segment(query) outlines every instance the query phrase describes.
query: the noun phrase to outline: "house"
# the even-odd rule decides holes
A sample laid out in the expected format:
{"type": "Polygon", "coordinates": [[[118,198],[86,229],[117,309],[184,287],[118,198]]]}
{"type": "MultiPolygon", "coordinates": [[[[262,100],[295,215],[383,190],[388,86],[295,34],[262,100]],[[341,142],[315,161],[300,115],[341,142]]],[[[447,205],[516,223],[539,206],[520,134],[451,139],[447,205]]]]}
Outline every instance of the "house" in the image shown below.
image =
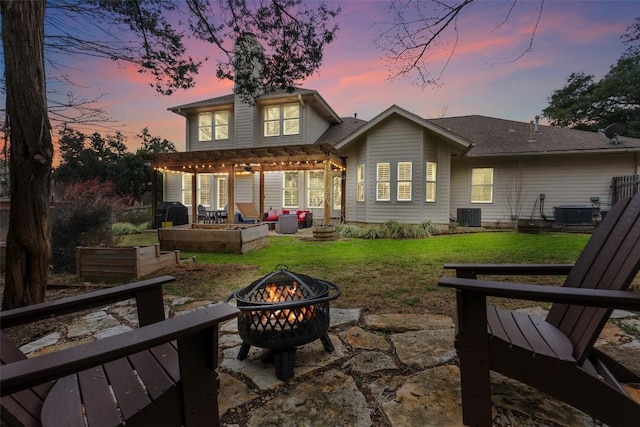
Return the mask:
{"type": "Polygon", "coordinates": [[[517,218],[552,219],[556,210],[564,215],[590,219],[592,204],[606,211],[613,202],[612,179],[619,176],[637,176],[640,172],[640,139],[617,137],[611,140],[600,133],[545,126],[535,122],[525,123],[476,115],[426,120],[394,104],[369,121],[351,117],[340,117],[315,90],[298,89],[291,93],[279,91],[259,96],[252,105],[232,94],[174,107],[168,110],[185,117],[186,152],[154,155],[153,168],[164,173],[164,201],[179,201],[188,206],[193,222],[198,203],[212,210],[222,210],[239,202],[252,203],[263,213],[280,209],[307,210],[313,214],[314,222],[336,220],[358,223],[381,223],[391,219],[407,223],[420,223],[428,220],[440,225],[462,219],[475,225],[513,224],[517,218]]]}

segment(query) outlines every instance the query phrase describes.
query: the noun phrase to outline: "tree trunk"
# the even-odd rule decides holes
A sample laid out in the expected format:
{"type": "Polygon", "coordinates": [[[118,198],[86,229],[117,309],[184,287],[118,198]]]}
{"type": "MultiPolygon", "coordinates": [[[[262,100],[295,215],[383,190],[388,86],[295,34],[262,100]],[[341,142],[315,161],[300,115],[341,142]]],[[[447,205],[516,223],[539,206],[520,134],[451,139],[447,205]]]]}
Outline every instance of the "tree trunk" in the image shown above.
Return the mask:
{"type": "Polygon", "coordinates": [[[45,1],[0,0],[0,11],[2,15],[2,34],[4,51],[7,103],[10,143],[10,185],[11,201],[6,253],[6,278],[2,305],[3,310],[43,302],[49,273],[50,257],[50,220],[49,202],[51,191],[51,177],[53,149],[49,119],[47,113],[44,61],[44,27],[45,1]]]}

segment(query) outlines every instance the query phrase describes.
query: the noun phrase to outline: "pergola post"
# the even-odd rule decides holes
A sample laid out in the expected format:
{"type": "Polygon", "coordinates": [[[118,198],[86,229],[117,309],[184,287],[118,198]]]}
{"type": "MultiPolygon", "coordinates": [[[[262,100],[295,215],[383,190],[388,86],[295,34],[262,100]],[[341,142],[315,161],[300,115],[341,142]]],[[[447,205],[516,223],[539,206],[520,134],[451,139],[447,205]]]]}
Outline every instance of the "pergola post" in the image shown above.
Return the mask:
{"type": "Polygon", "coordinates": [[[264,171],[260,169],[259,176],[259,212],[260,216],[259,220],[261,221],[264,219],[265,205],[265,192],[264,175],[264,171]]]}
{"type": "Polygon", "coordinates": [[[228,200],[227,209],[227,222],[230,224],[236,224],[235,207],[235,168],[233,164],[229,164],[228,169],[228,187],[227,202],[228,200]]]}
{"type": "Polygon", "coordinates": [[[191,199],[192,211],[192,218],[191,222],[193,223],[197,223],[197,188],[197,174],[193,172],[192,177],[191,187],[192,189],[191,199]]]}
{"type": "Polygon", "coordinates": [[[324,224],[331,224],[331,206],[330,199],[331,201],[332,179],[332,172],[330,158],[324,161],[324,189],[325,187],[324,196],[324,224]]]}

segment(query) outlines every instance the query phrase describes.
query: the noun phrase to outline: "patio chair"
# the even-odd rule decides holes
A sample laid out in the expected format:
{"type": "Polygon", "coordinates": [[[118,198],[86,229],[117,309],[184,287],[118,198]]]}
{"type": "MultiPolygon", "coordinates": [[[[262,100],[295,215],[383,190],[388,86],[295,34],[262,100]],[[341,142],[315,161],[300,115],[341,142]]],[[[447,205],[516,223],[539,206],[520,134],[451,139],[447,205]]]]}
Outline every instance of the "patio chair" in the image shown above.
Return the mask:
{"type": "Polygon", "coordinates": [[[203,205],[198,205],[197,208],[197,222],[207,223],[211,223],[211,219],[206,209],[203,205]]]}
{"type": "Polygon", "coordinates": [[[180,316],[165,320],[161,285],[175,280],[170,275],[157,278],[8,311],[0,312],[0,324],[3,329],[22,324],[135,298],[140,328],[118,335],[48,354],[28,359],[5,333],[0,332],[0,400],[2,426],[86,426],[113,426],[126,424],[136,426],[219,426],[217,391],[218,324],[238,315],[238,309],[223,303],[180,316]]]}
{"type": "Polygon", "coordinates": [[[239,218],[239,222],[252,223],[256,223],[262,220],[261,216],[258,211],[257,207],[252,203],[236,203],[236,207],[240,214],[239,218]]]}
{"type": "Polygon", "coordinates": [[[632,426],[640,420],[640,404],[627,395],[621,383],[640,382],[640,376],[593,347],[614,308],[640,311],[640,293],[627,291],[640,269],[640,192],[633,197],[616,204],[604,220],[596,229],[574,265],[476,265],[450,264],[444,266],[456,270],[456,278],[446,277],[440,279],[439,285],[457,289],[457,318],[456,347],[459,358],[462,390],[463,424],[471,426],[492,426],[490,371],[495,371],[533,387],[588,414],[610,426],[632,426]],[[486,305],[487,296],[553,302],[546,319],[486,305]],[[544,286],[477,280],[478,274],[497,275],[519,275],[568,274],[562,287],[544,286]]]}

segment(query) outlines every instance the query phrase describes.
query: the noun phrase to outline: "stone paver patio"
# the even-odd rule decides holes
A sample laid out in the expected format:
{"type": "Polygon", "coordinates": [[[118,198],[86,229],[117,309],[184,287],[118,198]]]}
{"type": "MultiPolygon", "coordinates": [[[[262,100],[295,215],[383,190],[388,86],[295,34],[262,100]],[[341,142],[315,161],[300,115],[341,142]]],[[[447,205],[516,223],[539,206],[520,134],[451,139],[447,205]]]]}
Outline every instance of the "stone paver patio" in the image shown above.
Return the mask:
{"type": "MultiPolygon", "coordinates": [[[[220,375],[221,385],[219,402],[222,424],[229,427],[288,426],[461,426],[459,372],[454,346],[454,321],[447,317],[427,314],[362,315],[358,309],[331,309],[330,336],[336,351],[327,354],[319,340],[298,349],[296,353],[295,377],[284,383],[276,378],[273,364],[264,360],[266,350],[252,347],[247,360],[239,361],[236,357],[241,343],[235,320],[225,323],[220,329],[220,375]]],[[[494,425],[499,426],[596,426],[601,425],[582,413],[530,388],[498,375],[493,375],[494,425]]],[[[134,302],[123,302],[89,314],[21,348],[30,357],[125,331],[137,327],[134,302]]],[[[640,330],[639,313],[615,311],[613,319],[621,328],[610,323],[600,337],[599,345],[608,347],[635,370],[640,370],[640,342],[635,338],[640,330]],[[635,330],[634,335],[623,331],[635,330]]],[[[179,315],[206,306],[211,302],[167,297],[166,311],[168,316],[179,315]]]]}

